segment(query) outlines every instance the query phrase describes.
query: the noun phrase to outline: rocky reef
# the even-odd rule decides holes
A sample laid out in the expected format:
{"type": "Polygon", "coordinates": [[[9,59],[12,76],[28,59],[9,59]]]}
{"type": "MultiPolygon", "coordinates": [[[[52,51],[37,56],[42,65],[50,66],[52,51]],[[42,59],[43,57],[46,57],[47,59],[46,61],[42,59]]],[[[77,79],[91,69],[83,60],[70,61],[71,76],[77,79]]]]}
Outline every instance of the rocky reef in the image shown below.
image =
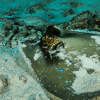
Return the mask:
{"type": "MultiPolygon", "coordinates": [[[[74,29],[72,30],[77,29],[88,29],[90,31],[98,31],[99,33],[100,29],[100,19],[95,15],[93,15],[89,12],[91,11],[85,11],[80,14],[74,17],[73,18],[73,19],[67,22],[62,23],[54,25],[39,17],[34,17],[18,18],[15,17],[13,18],[4,19],[6,18],[0,18],[2,23],[6,22],[7,23],[2,25],[2,30],[0,30],[0,39],[1,37],[0,41],[5,45],[7,42],[12,41],[20,40],[23,41],[29,40],[30,41],[36,41],[40,39],[41,39],[41,38],[45,33],[47,34],[51,33],[49,34],[55,34],[53,35],[59,36],[63,34],[63,33],[65,34],[70,33],[69,30],[74,29]],[[66,31],[64,30],[68,30],[68,32],[66,31]]],[[[74,31],[73,33],[75,33],[74,31]]]]}

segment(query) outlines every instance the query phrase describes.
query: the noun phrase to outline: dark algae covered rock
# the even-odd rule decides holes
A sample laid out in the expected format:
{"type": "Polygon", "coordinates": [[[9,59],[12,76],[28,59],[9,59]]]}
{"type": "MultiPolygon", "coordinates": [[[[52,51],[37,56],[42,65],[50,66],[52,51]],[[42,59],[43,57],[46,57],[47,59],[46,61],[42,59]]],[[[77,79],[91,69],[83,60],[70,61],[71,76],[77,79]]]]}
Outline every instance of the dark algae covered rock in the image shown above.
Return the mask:
{"type": "Polygon", "coordinates": [[[63,48],[64,47],[64,43],[59,39],[55,36],[53,35],[46,35],[42,37],[40,44],[39,44],[41,49],[44,54],[45,58],[49,60],[51,59],[52,60],[53,59],[54,61],[54,57],[56,59],[55,57],[57,56],[55,56],[57,52],[58,54],[59,50],[58,50],[61,46],[63,48]]]}

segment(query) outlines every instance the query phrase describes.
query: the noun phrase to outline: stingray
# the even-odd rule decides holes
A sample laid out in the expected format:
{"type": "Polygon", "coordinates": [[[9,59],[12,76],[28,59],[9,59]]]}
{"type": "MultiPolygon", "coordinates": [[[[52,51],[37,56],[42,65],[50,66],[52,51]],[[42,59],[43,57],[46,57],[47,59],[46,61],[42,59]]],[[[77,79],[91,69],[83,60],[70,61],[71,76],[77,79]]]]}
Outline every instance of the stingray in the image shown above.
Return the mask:
{"type": "Polygon", "coordinates": [[[94,34],[92,33],[81,32],[69,30],[61,30],[53,26],[49,26],[46,31],[41,40],[38,44],[34,45],[31,45],[33,44],[29,42],[25,42],[23,43],[27,46],[23,48],[22,48],[27,58],[31,61],[32,65],[32,69],[33,68],[35,73],[41,82],[42,86],[51,93],[64,100],[68,100],[66,99],[73,100],[77,100],[90,99],[96,96],[99,96],[100,94],[100,89],[97,87],[100,87],[100,62],[100,39],[99,41],[100,36],[99,35],[100,33],[98,32],[94,34]],[[59,47],[57,47],[49,49],[49,47],[52,47],[52,45],[48,45],[48,44],[51,40],[49,38],[47,45],[47,47],[41,48],[42,42],[43,37],[47,37],[46,36],[53,38],[54,39],[53,43],[56,40],[58,44],[60,43],[61,45],[55,45],[59,47]]]}

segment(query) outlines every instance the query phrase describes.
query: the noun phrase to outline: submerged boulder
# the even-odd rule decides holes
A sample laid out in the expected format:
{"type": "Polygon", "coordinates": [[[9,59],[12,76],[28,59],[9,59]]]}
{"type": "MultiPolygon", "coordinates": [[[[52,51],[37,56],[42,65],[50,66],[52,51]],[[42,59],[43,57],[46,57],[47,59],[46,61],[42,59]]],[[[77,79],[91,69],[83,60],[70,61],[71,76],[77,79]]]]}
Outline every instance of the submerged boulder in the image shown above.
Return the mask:
{"type": "Polygon", "coordinates": [[[39,44],[42,51],[46,60],[57,60],[58,56],[57,58],[56,54],[59,53],[59,48],[64,48],[64,44],[60,39],[53,35],[47,35],[43,36],[40,43],[39,44]]]}
{"type": "Polygon", "coordinates": [[[92,23],[94,18],[92,14],[88,9],[87,11],[83,11],[83,12],[74,17],[73,18],[73,19],[67,22],[61,23],[57,25],[64,27],[62,28],[65,29],[73,29],[82,28],[83,24],[85,26],[83,27],[84,29],[89,28],[91,27],[91,23],[92,23]]]}

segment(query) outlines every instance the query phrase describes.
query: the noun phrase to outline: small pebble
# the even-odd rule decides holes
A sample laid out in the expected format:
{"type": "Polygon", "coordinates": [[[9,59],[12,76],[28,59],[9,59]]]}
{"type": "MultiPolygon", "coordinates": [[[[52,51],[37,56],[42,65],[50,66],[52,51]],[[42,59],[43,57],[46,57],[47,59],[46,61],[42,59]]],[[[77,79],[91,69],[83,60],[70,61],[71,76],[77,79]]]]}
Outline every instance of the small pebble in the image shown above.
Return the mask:
{"type": "Polygon", "coordinates": [[[39,40],[39,39],[40,38],[36,37],[32,40],[36,41],[39,40]]]}
{"type": "Polygon", "coordinates": [[[19,78],[20,81],[21,79],[23,83],[26,83],[27,82],[27,78],[25,76],[21,75],[19,78]]]}
{"type": "Polygon", "coordinates": [[[72,65],[74,63],[70,62],[69,61],[69,65],[72,65]]]}
{"type": "Polygon", "coordinates": [[[61,68],[59,72],[61,73],[64,72],[63,68],[62,70],[61,68]]]}
{"type": "Polygon", "coordinates": [[[5,59],[5,63],[6,62],[9,60],[5,59]]]}
{"type": "Polygon", "coordinates": [[[99,72],[95,72],[95,74],[99,74],[99,72]]]}
{"type": "Polygon", "coordinates": [[[3,42],[4,47],[7,43],[8,42],[3,42]]]}
{"type": "Polygon", "coordinates": [[[9,52],[12,53],[12,50],[9,52]]]}
{"type": "Polygon", "coordinates": [[[58,70],[58,68],[55,68],[55,70],[58,70]]]}
{"type": "Polygon", "coordinates": [[[60,75],[59,79],[63,78],[61,77],[60,75]]]}
{"type": "Polygon", "coordinates": [[[8,79],[5,78],[3,74],[1,74],[0,77],[0,93],[4,91],[3,90],[8,86],[8,79]]]}
{"type": "Polygon", "coordinates": [[[37,35],[40,37],[42,37],[42,33],[39,31],[37,31],[37,35]]]}
{"type": "Polygon", "coordinates": [[[69,85],[69,82],[66,82],[66,85],[69,85]]]}

